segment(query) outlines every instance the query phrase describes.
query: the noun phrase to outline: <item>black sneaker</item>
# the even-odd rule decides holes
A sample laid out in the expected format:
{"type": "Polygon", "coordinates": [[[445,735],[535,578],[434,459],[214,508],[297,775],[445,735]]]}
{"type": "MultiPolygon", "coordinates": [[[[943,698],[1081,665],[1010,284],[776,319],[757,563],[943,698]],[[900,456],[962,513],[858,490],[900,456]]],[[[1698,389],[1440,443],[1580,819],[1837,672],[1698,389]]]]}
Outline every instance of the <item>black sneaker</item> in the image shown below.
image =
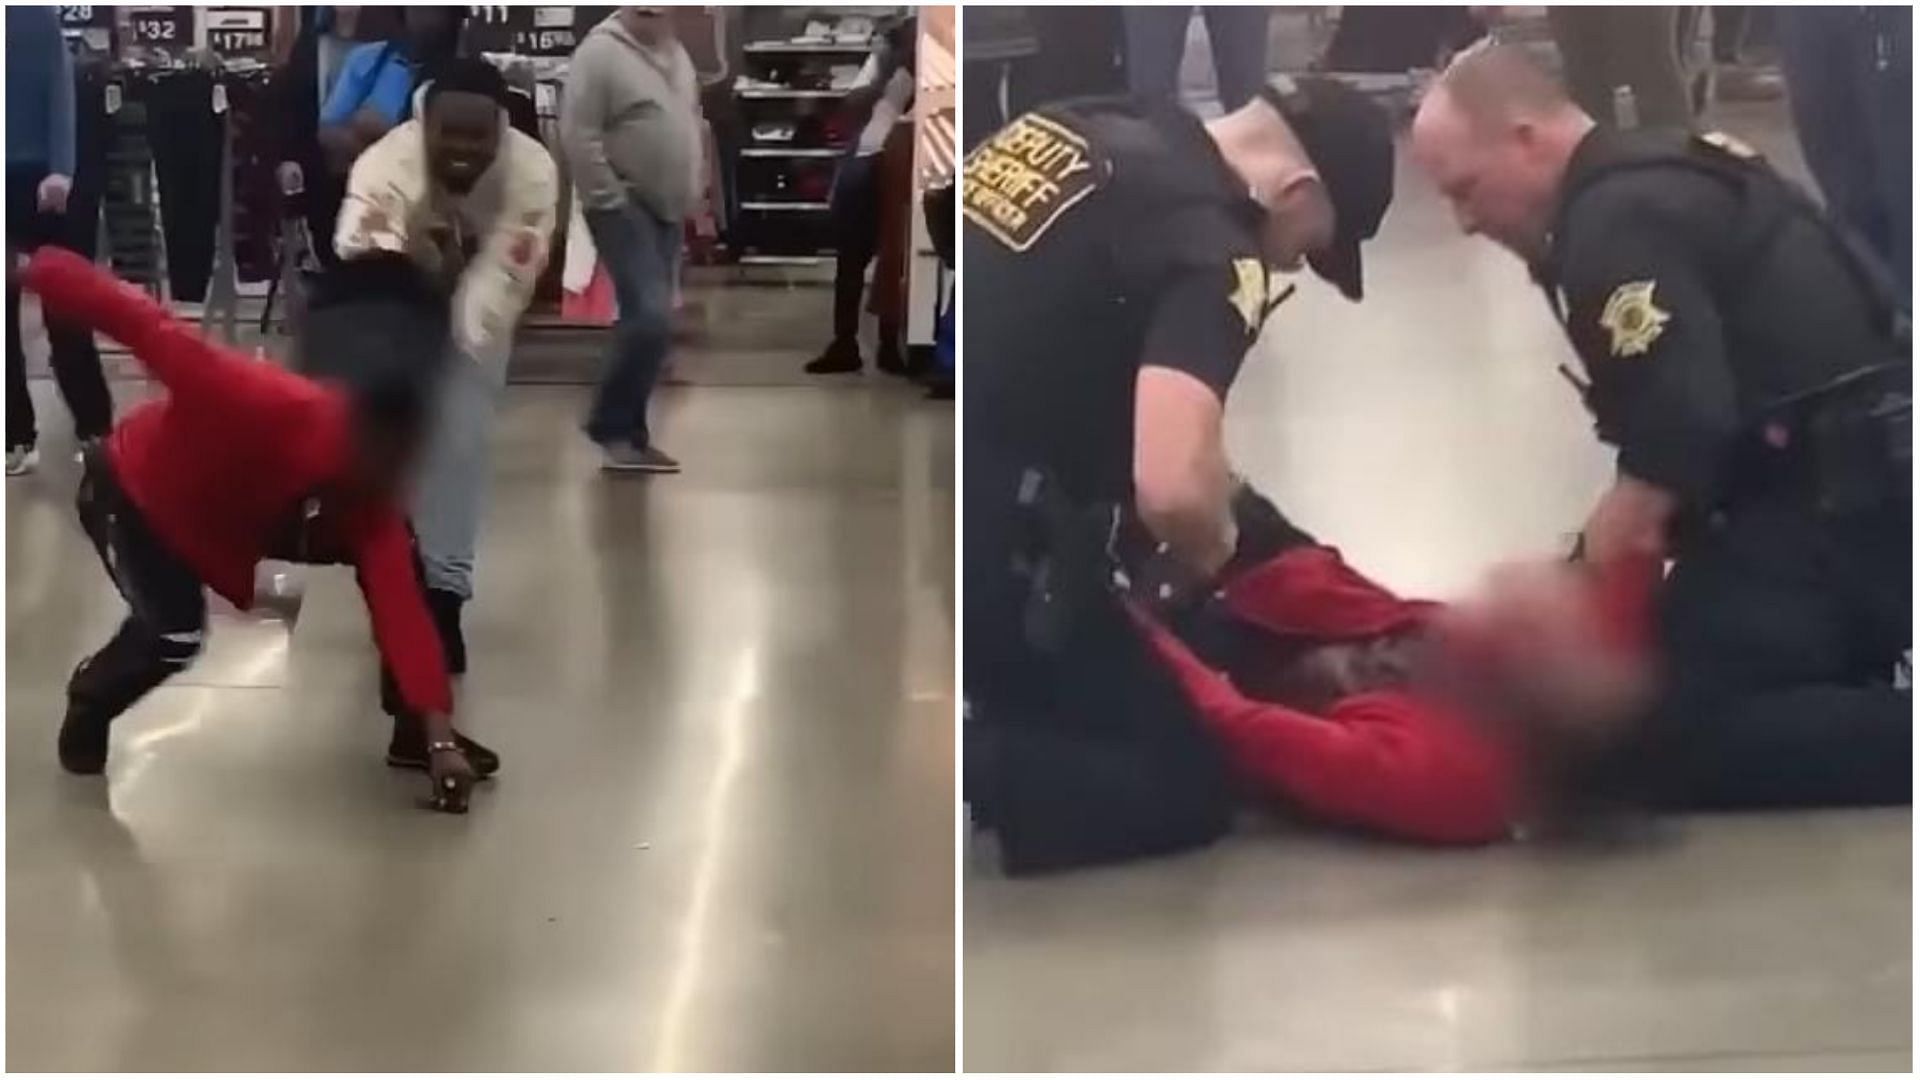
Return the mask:
{"type": "MultiPolygon", "coordinates": [[[[396,718],[386,760],[389,767],[428,771],[429,759],[421,726],[407,719],[396,718]]],[[[457,731],[453,734],[456,742],[480,779],[490,779],[501,768],[498,754],[457,731]]]]}
{"type": "Polygon", "coordinates": [[[895,345],[883,345],[876,354],[876,368],[884,373],[899,376],[911,376],[913,372],[909,362],[895,345]]]}
{"type": "Polygon", "coordinates": [[[835,339],[818,358],[805,365],[804,371],[809,374],[835,374],[856,373],[862,370],[863,364],[857,342],[835,339]]]}
{"type": "Polygon", "coordinates": [[[70,706],[58,735],[58,755],[63,768],[74,775],[98,775],[104,771],[108,755],[110,720],[98,720],[70,706]]]}

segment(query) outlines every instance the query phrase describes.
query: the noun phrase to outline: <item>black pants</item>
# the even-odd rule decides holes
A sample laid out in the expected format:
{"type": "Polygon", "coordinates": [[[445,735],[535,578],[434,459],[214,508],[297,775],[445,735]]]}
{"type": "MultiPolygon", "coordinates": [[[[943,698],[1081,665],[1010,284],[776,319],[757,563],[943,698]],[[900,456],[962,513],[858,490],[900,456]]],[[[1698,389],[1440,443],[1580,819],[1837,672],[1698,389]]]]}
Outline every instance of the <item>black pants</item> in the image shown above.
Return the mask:
{"type": "MultiPolygon", "coordinates": [[[[197,575],[155,536],[136,507],[127,499],[97,445],[88,451],[76,503],[79,519],[130,611],[118,632],[104,647],[79,665],[69,684],[69,709],[103,720],[115,719],[148,693],[194,660],[204,639],[206,608],[203,586],[197,575]]],[[[382,708],[397,720],[415,718],[401,700],[394,679],[383,662],[381,670],[382,708]]],[[[417,577],[425,591],[424,569],[416,549],[412,557],[417,577]]],[[[435,618],[445,647],[446,624],[435,618]]]]}
{"type": "Polygon", "coordinates": [[[221,172],[226,160],[224,118],[212,111],[213,76],[203,71],[172,72],[137,86],[146,104],[146,120],[158,185],[169,285],[174,299],[194,303],[205,301],[211,276],[220,204],[221,172]]]}
{"type": "MultiPolygon", "coordinates": [[[[842,162],[831,193],[832,216],[836,250],[833,315],[833,333],[837,342],[857,341],[867,268],[878,252],[881,224],[880,157],[878,153],[862,157],[846,157],[842,162]]],[[[881,326],[881,350],[898,346],[897,327],[881,326]]]]}
{"type": "Polygon", "coordinates": [[[69,713],[98,723],[115,719],[157,686],[190,664],[200,652],[205,630],[206,605],[199,577],[160,542],[119,486],[98,447],[89,450],[76,502],[80,521],[130,611],[108,644],[80,664],[68,684],[69,713]]]}
{"type": "MultiPolygon", "coordinates": [[[[36,190],[46,174],[41,168],[9,168],[6,183],[6,218],[8,255],[50,244],[72,250],[91,258],[97,244],[98,188],[77,181],[63,216],[39,212],[36,190]]],[[[112,405],[92,331],[82,325],[49,319],[47,325],[53,370],[62,395],[72,413],[76,436],[83,440],[102,436],[112,424],[112,405]]],[[[7,447],[30,447],[38,443],[37,420],[26,377],[26,359],[20,331],[21,291],[10,282],[7,289],[6,331],[7,395],[7,447]]]]}
{"type": "Polygon", "coordinates": [[[1005,868],[1011,874],[1032,874],[1190,850],[1210,843],[1228,830],[1235,802],[1226,763],[1170,673],[1160,664],[1116,594],[1097,590],[1076,606],[1059,647],[1042,652],[1026,637],[1027,582],[1012,571],[1013,555],[1024,547],[1025,520],[1012,497],[1018,474],[969,461],[963,555],[969,592],[961,621],[968,659],[963,681],[967,705],[965,794],[976,825],[997,835],[1005,868]]]}
{"type": "Polygon", "coordinates": [[[1743,508],[1688,544],[1666,586],[1661,625],[1670,689],[1653,730],[1651,767],[1662,799],[1673,806],[1714,809],[1908,804],[1911,798],[1912,693],[1894,686],[1894,670],[1911,643],[1911,509],[1907,502],[1844,519],[1823,517],[1787,502],[1766,502],[1743,508]]]}

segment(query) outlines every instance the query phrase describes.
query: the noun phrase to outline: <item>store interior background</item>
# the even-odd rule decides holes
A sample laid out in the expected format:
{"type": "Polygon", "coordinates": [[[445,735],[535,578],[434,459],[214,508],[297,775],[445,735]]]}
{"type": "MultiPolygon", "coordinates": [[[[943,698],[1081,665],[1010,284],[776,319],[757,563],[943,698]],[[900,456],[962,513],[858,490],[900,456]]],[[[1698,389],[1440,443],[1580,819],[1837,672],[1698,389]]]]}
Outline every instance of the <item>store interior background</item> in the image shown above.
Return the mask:
{"type": "MultiPolygon", "coordinates": [[[[347,571],[293,569],[282,606],[244,615],[216,604],[203,659],[115,724],[115,761],[103,786],[61,774],[52,754],[68,674],[125,612],[74,518],[75,447],[29,304],[26,344],[42,432],[40,470],[7,482],[7,1065],[26,1070],[330,1071],[947,1070],[953,1061],[953,408],[892,375],[809,377],[800,370],[829,338],[831,260],[819,256],[818,207],[758,211],[774,221],[815,221],[795,238],[713,227],[692,243],[671,374],[655,401],[656,435],[686,467],[677,477],[606,477],[578,427],[607,342],[605,320],[566,319],[551,279],[521,329],[498,419],[458,722],[506,760],[465,819],[419,812],[420,778],[382,765],[386,735],[361,600],[347,571]]],[[[931,352],[937,305],[950,287],[918,211],[920,194],[952,177],[954,9],[922,7],[912,201],[899,215],[910,342],[931,352]]],[[[748,56],[819,48],[808,26],[907,8],[675,8],[705,86],[723,184],[748,56]]],[[[206,302],[173,305],[217,337],[277,353],[285,295],[262,323],[272,283],[215,272],[206,302]]],[[[479,9],[468,32],[530,43],[561,25],[572,34],[612,9],[479,9]],[[536,28],[533,12],[569,14],[536,28]]],[[[154,391],[130,356],[106,348],[110,385],[121,410],[154,391]]],[[[758,104],[825,111],[839,95],[829,87],[758,104]]],[[[128,8],[68,9],[108,28],[130,38],[128,8]]],[[[251,9],[275,40],[295,8],[251,9]]],[[[865,43],[829,43],[841,67],[865,56],[865,43]]],[[[178,26],[206,41],[205,8],[178,26]]]]}
{"type": "MultiPolygon", "coordinates": [[[[1033,880],[1002,878],[987,844],[970,842],[964,875],[965,1061],[982,1071],[1909,1071],[1911,1067],[1911,814],[1905,809],[1687,818],[1622,848],[1568,851],[1519,845],[1474,851],[1433,851],[1348,837],[1253,812],[1235,835],[1198,854],[1033,880]]],[[[1408,595],[1454,596],[1499,559],[1561,550],[1610,476],[1610,459],[1555,367],[1574,358],[1521,262],[1486,241],[1460,235],[1448,207],[1402,154],[1392,210],[1365,253],[1366,301],[1351,305],[1311,275],[1272,317],[1234,386],[1225,425],[1234,466],[1360,569],[1408,595]]],[[[1041,80],[1067,66],[1106,68],[1122,34],[1111,8],[967,10],[966,140],[980,138],[995,75],[1041,80]],[[1028,32],[1043,21],[1074,48],[1051,54],[1028,32]]],[[[1747,37],[1738,64],[1692,66],[1716,83],[1704,121],[1747,140],[1810,190],[1765,27],[1747,37]]],[[[1340,8],[1272,8],[1268,69],[1301,74],[1321,66],[1375,93],[1402,117],[1423,75],[1326,65],[1340,29],[1340,8]]],[[[1179,84],[1185,105],[1217,116],[1209,39],[1200,17],[1190,22],[1179,84]]],[[[1558,68],[1543,8],[1517,7],[1502,32],[1558,68]]],[[[1390,57],[1404,48],[1363,35],[1340,42],[1342,56],[1390,57]]],[[[1371,19],[1430,22],[1442,9],[1366,8],[1371,19]]],[[[1709,52],[1712,24],[1701,21],[1696,58],[1709,52]]]]}

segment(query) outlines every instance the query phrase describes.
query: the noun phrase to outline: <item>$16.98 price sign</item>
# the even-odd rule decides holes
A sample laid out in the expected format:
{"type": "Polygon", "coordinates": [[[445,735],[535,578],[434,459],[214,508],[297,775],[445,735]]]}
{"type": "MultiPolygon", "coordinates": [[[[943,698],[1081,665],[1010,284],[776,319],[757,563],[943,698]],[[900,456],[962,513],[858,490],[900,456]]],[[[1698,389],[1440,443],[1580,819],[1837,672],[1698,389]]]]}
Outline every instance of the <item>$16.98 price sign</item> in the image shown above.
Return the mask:
{"type": "Polygon", "coordinates": [[[128,10],[128,24],[133,44],[160,48],[183,50],[193,47],[193,22],[194,10],[190,7],[136,7],[128,10]]]}

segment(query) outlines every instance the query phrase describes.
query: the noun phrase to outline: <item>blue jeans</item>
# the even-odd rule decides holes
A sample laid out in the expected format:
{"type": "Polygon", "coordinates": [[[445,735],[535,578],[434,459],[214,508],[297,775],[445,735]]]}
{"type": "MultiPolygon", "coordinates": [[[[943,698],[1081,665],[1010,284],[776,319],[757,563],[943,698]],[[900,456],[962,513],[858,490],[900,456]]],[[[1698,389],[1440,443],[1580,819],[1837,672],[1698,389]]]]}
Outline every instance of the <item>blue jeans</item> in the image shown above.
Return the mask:
{"type": "Polygon", "coordinates": [[[670,348],[672,295],[680,237],[681,223],[663,221],[638,203],[629,201],[626,206],[609,210],[584,210],[584,216],[599,256],[612,281],[619,310],[608,361],[584,430],[592,440],[604,444],[629,439],[641,449],[652,445],[646,409],[670,348]]]}
{"type": "Polygon", "coordinates": [[[1905,299],[1911,296],[1911,93],[1911,8],[1787,7],[1778,10],[1780,45],[1796,129],[1808,165],[1825,196],[1831,215],[1885,261],[1905,299]]]}
{"type": "MultiPolygon", "coordinates": [[[[1266,6],[1228,7],[1204,6],[1199,9],[1206,26],[1215,69],[1217,95],[1225,111],[1231,112],[1255,98],[1266,78],[1269,12],[1266,6]]],[[[1176,101],[1179,95],[1178,78],[1193,6],[1131,6],[1122,10],[1126,38],[1129,89],[1137,96],[1176,101]]]]}
{"type": "Polygon", "coordinates": [[[416,482],[412,515],[428,587],[471,599],[478,532],[485,508],[491,443],[498,403],[505,386],[506,366],[511,347],[510,340],[481,357],[471,357],[456,349],[442,383],[433,426],[416,482]]]}

